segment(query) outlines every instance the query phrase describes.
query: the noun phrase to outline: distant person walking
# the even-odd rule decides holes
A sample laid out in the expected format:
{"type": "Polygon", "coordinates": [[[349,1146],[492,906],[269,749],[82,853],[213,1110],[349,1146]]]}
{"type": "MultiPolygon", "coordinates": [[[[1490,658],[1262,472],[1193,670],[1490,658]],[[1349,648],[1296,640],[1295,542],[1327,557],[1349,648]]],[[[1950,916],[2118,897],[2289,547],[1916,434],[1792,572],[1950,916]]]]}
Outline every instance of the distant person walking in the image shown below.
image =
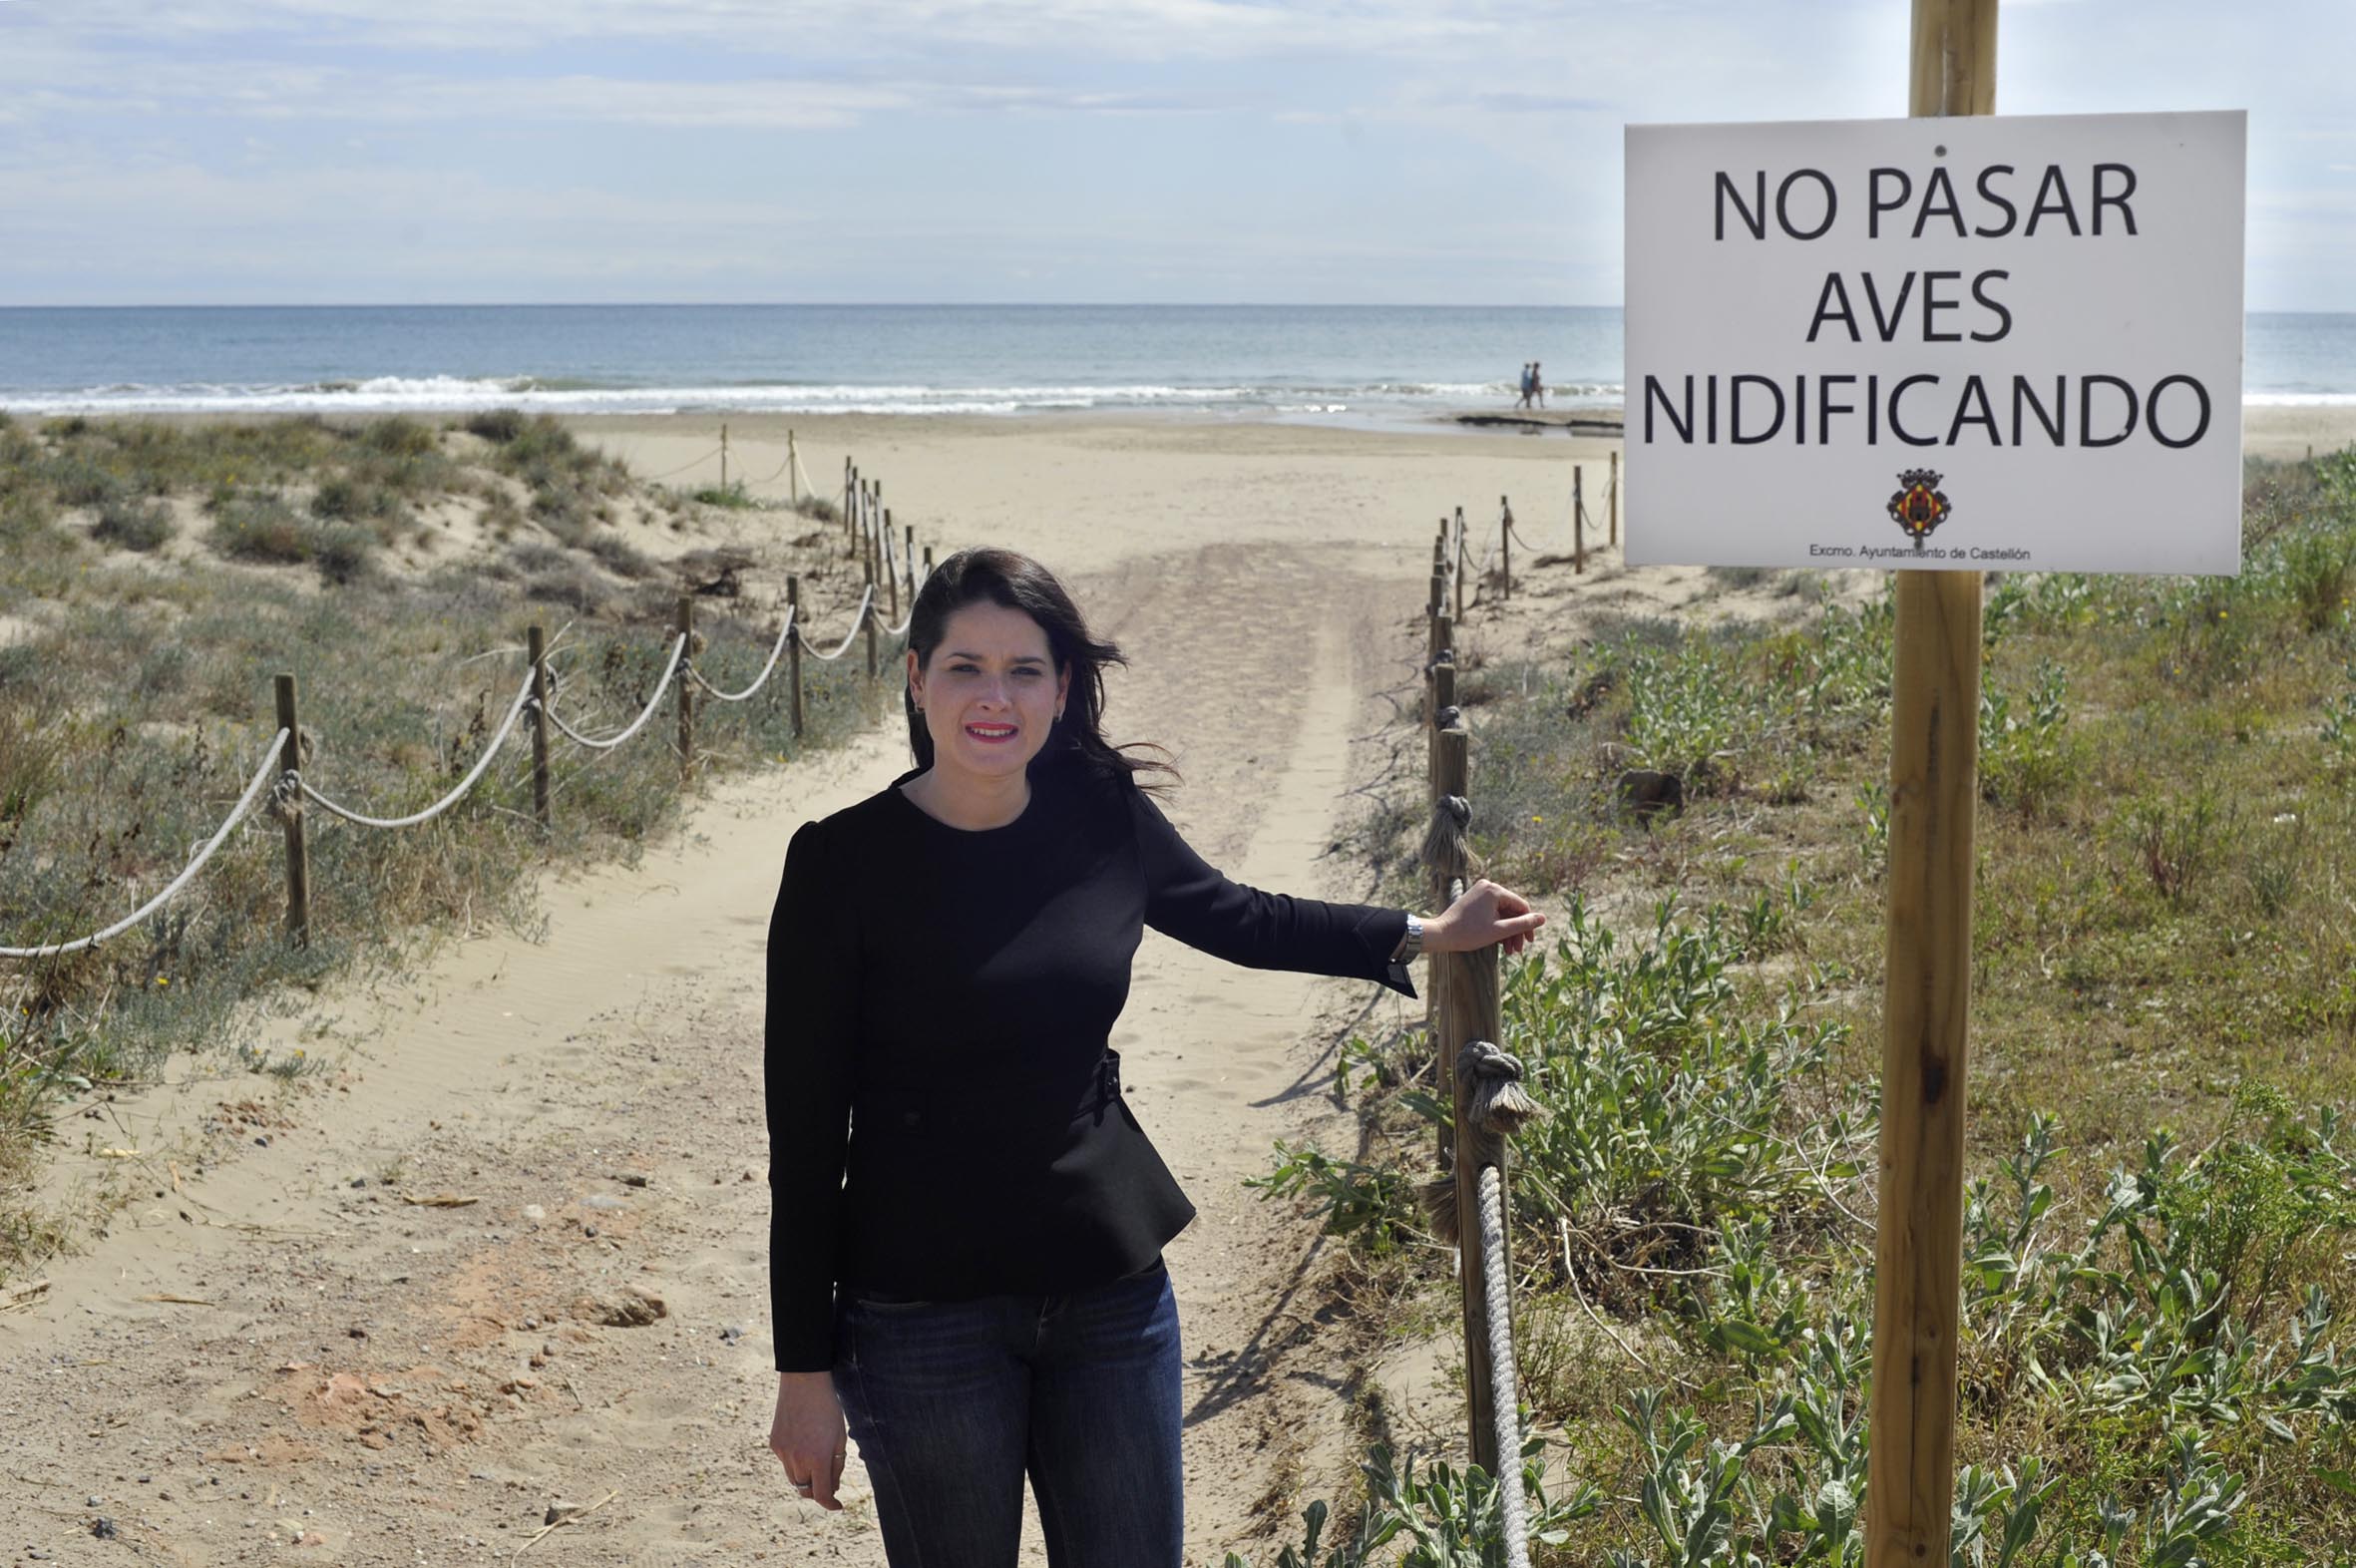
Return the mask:
{"type": "Polygon", "coordinates": [[[1528,380],[1528,395],[1535,400],[1535,407],[1543,411],[1545,391],[1539,362],[1533,361],[1529,367],[1528,380]]]}
{"type": "Polygon", "coordinates": [[[1519,399],[1516,406],[1517,410],[1528,408],[1531,404],[1536,366],[1534,362],[1525,362],[1521,367],[1519,379],[1519,399]]]}

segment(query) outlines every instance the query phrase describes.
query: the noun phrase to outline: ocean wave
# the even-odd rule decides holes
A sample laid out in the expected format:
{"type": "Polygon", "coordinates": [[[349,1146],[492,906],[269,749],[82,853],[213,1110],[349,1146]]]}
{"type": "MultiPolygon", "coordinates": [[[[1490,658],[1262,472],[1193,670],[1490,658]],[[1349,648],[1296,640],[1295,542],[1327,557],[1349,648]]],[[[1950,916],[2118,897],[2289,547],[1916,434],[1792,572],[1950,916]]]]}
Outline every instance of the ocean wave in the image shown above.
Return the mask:
{"type": "MultiPolygon", "coordinates": [[[[975,414],[1140,409],[1338,413],[1352,407],[1440,408],[1503,400],[1513,395],[1504,383],[1382,381],[1360,384],[1104,384],[977,385],[776,383],[626,386],[524,375],[495,377],[384,375],[277,385],[187,384],[166,386],[123,384],[66,389],[0,389],[0,408],[31,415],[203,413],[228,414],[460,412],[512,406],[535,412],[578,414],[716,412],[894,415],[975,414]]],[[[1552,388],[1558,398],[1619,397],[1618,386],[1601,383],[1552,388]]]]}
{"type": "Polygon", "coordinates": [[[2244,407],[2356,407],[2356,393],[2278,392],[2252,392],[2243,394],[2244,407]]]}

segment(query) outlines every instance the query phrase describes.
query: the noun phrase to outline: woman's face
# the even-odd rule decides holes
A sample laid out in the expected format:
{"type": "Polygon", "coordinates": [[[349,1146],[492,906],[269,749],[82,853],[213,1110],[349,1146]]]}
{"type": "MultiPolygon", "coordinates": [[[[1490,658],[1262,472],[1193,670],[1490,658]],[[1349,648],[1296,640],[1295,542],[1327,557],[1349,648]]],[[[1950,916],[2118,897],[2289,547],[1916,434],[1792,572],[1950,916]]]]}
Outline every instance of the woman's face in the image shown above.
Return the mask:
{"type": "Polygon", "coordinates": [[[992,780],[1023,771],[1044,745],[1067,694],[1069,675],[1054,668],[1045,631],[1025,612],[983,600],[961,608],[949,615],[942,640],[923,667],[909,654],[909,685],[935,746],[935,768],[992,780]]]}

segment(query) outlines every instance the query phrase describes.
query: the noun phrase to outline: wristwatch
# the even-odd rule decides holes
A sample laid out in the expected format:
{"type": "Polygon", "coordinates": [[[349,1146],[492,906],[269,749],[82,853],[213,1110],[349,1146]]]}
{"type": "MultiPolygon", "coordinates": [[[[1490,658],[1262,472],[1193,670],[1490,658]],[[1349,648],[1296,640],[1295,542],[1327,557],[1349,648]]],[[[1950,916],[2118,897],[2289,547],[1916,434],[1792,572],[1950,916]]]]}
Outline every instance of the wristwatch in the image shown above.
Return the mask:
{"type": "Polygon", "coordinates": [[[1405,928],[1401,939],[1392,956],[1392,962],[1402,964],[1412,960],[1420,953],[1423,940],[1423,924],[1419,917],[1410,913],[1405,916],[1405,928]]]}

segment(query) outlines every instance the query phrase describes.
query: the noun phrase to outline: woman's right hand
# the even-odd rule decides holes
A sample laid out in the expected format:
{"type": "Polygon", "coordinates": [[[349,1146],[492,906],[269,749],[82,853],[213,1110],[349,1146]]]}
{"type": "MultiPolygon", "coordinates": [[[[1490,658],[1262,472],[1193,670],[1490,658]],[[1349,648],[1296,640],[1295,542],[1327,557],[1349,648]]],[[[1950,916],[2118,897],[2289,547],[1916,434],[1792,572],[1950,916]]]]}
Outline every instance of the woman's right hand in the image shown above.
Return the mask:
{"type": "Polygon", "coordinates": [[[848,1454],[846,1422],[829,1372],[779,1373],[778,1400],[768,1443],[798,1494],[832,1511],[842,1508],[835,1494],[848,1454]]]}

